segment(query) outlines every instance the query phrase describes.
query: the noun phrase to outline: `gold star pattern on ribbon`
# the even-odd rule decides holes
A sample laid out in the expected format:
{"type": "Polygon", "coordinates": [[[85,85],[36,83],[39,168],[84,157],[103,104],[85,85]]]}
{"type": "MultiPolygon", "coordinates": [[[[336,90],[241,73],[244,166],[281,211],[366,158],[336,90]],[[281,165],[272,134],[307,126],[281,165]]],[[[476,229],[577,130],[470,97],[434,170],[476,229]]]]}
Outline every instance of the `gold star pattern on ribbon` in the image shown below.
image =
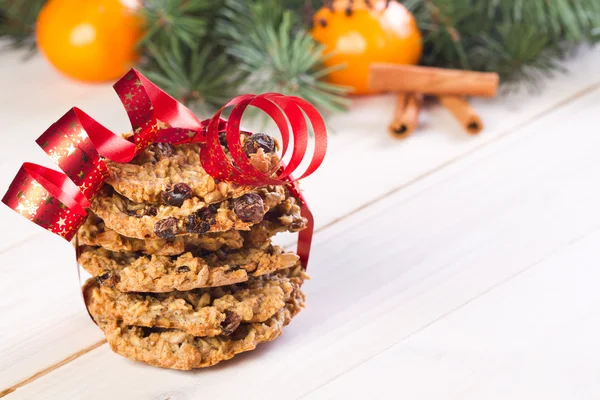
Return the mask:
{"type": "Polygon", "coordinates": [[[76,147],[71,143],[66,149],[67,152],[67,156],[69,156],[73,154],[76,150],[76,147]]]}
{"type": "Polygon", "coordinates": [[[54,162],[58,164],[62,156],[55,151],[51,151],[49,154],[49,156],[54,162]]]}
{"type": "Polygon", "coordinates": [[[24,211],[28,211],[28,207],[23,204],[24,203],[19,202],[18,206],[16,207],[16,211],[20,213],[22,216],[24,211]]]}
{"type": "Polygon", "coordinates": [[[75,136],[79,138],[82,142],[83,141],[87,138],[87,135],[85,131],[81,127],[77,130],[77,134],[75,136]]]}
{"type": "Polygon", "coordinates": [[[36,204],[30,204],[28,208],[28,210],[29,214],[33,216],[34,215],[37,213],[38,207],[36,204]]]}

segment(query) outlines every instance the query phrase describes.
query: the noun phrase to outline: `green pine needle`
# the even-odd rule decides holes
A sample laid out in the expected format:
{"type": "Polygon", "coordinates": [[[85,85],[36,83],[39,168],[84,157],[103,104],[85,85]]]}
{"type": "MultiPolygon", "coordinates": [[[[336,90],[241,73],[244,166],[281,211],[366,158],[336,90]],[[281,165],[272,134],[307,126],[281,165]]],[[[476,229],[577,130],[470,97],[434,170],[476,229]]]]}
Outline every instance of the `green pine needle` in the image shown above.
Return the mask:
{"type": "Polygon", "coordinates": [[[600,2],[595,0],[408,0],[403,3],[414,13],[424,37],[424,52],[422,63],[427,65],[498,72],[505,84],[519,80],[534,85],[543,77],[562,70],[559,62],[581,42],[595,43],[600,39],[600,2]]]}
{"type": "Polygon", "coordinates": [[[43,5],[45,4],[46,0],[0,0],[0,38],[4,37],[9,39],[10,45],[15,48],[19,48],[24,47],[29,49],[32,54],[35,49],[35,39],[34,35],[37,16],[43,5]]]}
{"type": "Polygon", "coordinates": [[[322,64],[324,60],[323,52],[324,48],[313,39],[303,26],[297,14],[278,5],[262,1],[251,1],[244,4],[234,1],[227,1],[220,20],[217,24],[217,33],[227,53],[235,60],[238,67],[245,76],[243,90],[259,93],[266,92],[278,92],[288,95],[295,95],[303,98],[325,111],[342,111],[348,106],[348,100],[345,96],[349,89],[319,80],[329,73],[344,66],[325,68],[322,64]]]}
{"type": "Polygon", "coordinates": [[[143,4],[142,15],[146,24],[146,33],[139,44],[142,46],[151,43],[157,46],[166,48],[171,45],[176,41],[181,41],[191,48],[195,48],[199,43],[200,39],[206,36],[210,25],[209,20],[214,9],[220,6],[220,0],[196,0],[192,1],[184,0],[145,0],[143,4]]]}
{"type": "Polygon", "coordinates": [[[213,46],[209,45],[194,50],[188,49],[184,43],[175,41],[167,52],[152,43],[146,47],[147,57],[141,71],[151,80],[174,97],[193,108],[197,112],[206,116],[236,95],[240,80],[240,76],[233,68],[226,55],[213,46]]]}

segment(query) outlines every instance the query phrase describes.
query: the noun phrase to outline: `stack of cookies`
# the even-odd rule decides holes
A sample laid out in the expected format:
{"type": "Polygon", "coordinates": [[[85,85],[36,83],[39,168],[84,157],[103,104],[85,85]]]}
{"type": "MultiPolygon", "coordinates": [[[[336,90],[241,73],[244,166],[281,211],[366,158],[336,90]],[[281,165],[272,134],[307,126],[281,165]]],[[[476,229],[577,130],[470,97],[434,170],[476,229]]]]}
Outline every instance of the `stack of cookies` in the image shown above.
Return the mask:
{"type": "MultiPolygon", "coordinates": [[[[103,331],[113,351],[131,359],[166,368],[187,369],[211,366],[238,353],[254,349],[257,344],[275,339],[303,306],[304,296],[300,288],[306,277],[297,255],[272,244],[270,239],[278,232],[296,232],[307,226],[297,201],[285,186],[252,187],[217,181],[205,172],[199,160],[199,144],[174,145],[154,143],[128,164],[107,162],[111,177],[94,200],[87,220],[77,234],[78,263],[93,276],[84,286],[84,297],[91,316],[103,331]]],[[[272,171],[278,163],[277,144],[270,136],[259,133],[241,137],[245,151],[253,165],[262,172],[272,171]]]]}

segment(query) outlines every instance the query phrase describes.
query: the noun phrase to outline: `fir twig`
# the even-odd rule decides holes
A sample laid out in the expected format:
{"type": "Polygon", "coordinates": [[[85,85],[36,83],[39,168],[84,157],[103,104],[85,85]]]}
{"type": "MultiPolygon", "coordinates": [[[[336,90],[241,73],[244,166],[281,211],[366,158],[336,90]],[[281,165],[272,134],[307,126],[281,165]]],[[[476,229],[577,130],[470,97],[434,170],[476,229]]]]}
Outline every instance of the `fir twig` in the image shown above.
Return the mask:
{"type": "Polygon", "coordinates": [[[594,28],[600,26],[600,3],[596,0],[444,0],[408,0],[403,3],[414,13],[424,36],[424,55],[421,63],[428,65],[498,72],[504,82],[512,82],[518,79],[534,84],[542,77],[561,70],[559,61],[581,42],[595,43],[600,39],[599,30],[594,28]]]}
{"type": "Polygon", "coordinates": [[[197,47],[199,40],[207,34],[213,10],[217,9],[221,5],[221,0],[145,0],[141,11],[146,27],[146,33],[140,42],[140,47],[152,42],[155,46],[168,48],[176,41],[181,41],[191,48],[197,47]]]}
{"type": "Polygon", "coordinates": [[[195,49],[187,48],[185,43],[175,41],[167,51],[153,44],[147,44],[147,58],[141,71],[150,79],[174,97],[193,108],[197,112],[207,116],[214,110],[236,95],[240,81],[240,74],[234,70],[226,55],[213,46],[209,45],[195,49]]]}
{"type": "Polygon", "coordinates": [[[216,28],[226,52],[233,58],[245,77],[243,86],[244,90],[255,92],[277,92],[301,97],[326,111],[338,111],[346,108],[348,101],[344,95],[348,92],[347,88],[322,82],[321,79],[336,68],[344,67],[324,68],[322,64],[324,60],[323,47],[316,43],[300,22],[299,14],[266,2],[252,1],[244,4],[234,1],[227,1],[216,28]]]}
{"type": "Polygon", "coordinates": [[[19,48],[24,47],[29,49],[31,55],[35,49],[35,40],[34,36],[36,20],[39,12],[47,0],[0,0],[0,38],[8,38],[11,46],[15,48],[19,48]]]}

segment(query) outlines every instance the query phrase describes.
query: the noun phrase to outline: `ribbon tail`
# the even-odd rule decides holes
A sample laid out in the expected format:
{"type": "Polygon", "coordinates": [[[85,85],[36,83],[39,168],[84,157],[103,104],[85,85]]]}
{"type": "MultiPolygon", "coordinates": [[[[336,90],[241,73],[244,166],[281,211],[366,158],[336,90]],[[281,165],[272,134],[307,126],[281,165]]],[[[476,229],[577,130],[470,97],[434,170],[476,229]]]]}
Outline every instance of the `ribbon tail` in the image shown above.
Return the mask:
{"type": "Polygon", "coordinates": [[[288,183],[288,188],[290,192],[298,202],[300,207],[302,217],[307,219],[307,224],[305,228],[299,232],[298,236],[297,251],[303,269],[306,270],[307,268],[311,248],[314,229],[314,217],[298,185],[297,181],[293,180],[293,177],[287,177],[288,183]]]}
{"type": "Polygon", "coordinates": [[[82,194],[77,186],[63,173],[33,163],[24,163],[1,201],[7,206],[26,218],[47,230],[60,236],[69,241],[71,240],[85,219],[87,214],[85,209],[90,205],[88,199],[82,194]]]}
{"type": "Polygon", "coordinates": [[[308,264],[314,230],[314,218],[312,213],[306,203],[303,203],[301,207],[301,215],[307,219],[307,224],[306,228],[299,232],[298,238],[297,251],[303,269],[306,270],[308,264]]]}
{"type": "Polygon", "coordinates": [[[113,133],[75,106],[64,115],[38,138],[36,142],[42,149],[59,167],[73,183],[75,183],[88,200],[92,199],[101,187],[109,174],[109,170],[100,156],[119,162],[125,162],[132,159],[135,154],[135,145],[120,136],[113,133]]]}

